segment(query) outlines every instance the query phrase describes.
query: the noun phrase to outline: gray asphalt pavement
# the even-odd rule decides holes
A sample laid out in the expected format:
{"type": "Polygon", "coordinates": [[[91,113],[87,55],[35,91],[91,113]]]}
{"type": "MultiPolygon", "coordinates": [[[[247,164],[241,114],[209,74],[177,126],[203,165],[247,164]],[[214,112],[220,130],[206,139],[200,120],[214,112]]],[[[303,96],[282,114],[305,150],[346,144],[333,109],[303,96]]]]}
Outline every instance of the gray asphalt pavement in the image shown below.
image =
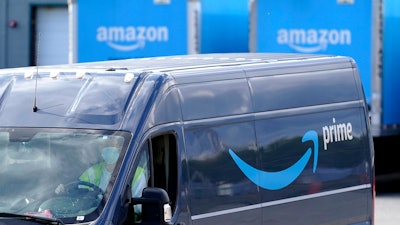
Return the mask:
{"type": "Polygon", "coordinates": [[[376,194],[375,205],[375,225],[399,225],[400,223],[400,193],[396,192],[389,192],[387,193],[378,193],[376,194]]]}

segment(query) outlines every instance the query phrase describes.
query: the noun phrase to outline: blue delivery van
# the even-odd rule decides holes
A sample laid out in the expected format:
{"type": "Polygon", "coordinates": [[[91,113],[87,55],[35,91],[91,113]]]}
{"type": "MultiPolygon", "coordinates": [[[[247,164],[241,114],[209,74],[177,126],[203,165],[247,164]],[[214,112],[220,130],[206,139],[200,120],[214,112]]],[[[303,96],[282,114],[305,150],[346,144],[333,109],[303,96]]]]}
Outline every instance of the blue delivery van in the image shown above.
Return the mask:
{"type": "Polygon", "coordinates": [[[323,224],[374,225],[374,151],[365,98],[356,62],[350,57],[326,55],[269,53],[223,53],[173,56],[6,69],[0,69],[0,220],[2,224],[263,224],[323,224]]]}

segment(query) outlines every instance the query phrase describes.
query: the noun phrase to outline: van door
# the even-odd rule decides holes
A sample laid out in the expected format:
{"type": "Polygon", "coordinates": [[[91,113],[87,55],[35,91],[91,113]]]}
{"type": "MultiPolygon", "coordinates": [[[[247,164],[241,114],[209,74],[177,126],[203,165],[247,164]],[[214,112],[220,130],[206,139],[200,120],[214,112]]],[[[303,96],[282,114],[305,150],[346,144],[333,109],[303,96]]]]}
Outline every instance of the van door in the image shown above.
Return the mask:
{"type": "MultiPolygon", "coordinates": [[[[182,141],[178,140],[180,136],[179,127],[175,127],[178,129],[172,130],[170,129],[166,130],[154,132],[142,145],[137,156],[128,180],[128,184],[131,188],[132,197],[137,198],[142,196],[143,187],[156,187],[165,190],[168,194],[172,211],[172,223],[176,224],[180,223],[185,224],[189,224],[187,208],[187,189],[185,179],[186,173],[182,172],[185,162],[181,160],[182,146],[182,141]]],[[[135,221],[137,222],[141,220],[141,207],[136,205],[134,206],[134,213],[130,212],[128,221],[135,221]]]]}
{"type": "Polygon", "coordinates": [[[193,224],[230,224],[234,225],[251,224],[261,224],[261,214],[259,190],[257,186],[250,182],[240,170],[236,166],[230,154],[232,152],[238,155],[254,166],[258,166],[257,153],[255,142],[254,123],[250,115],[241,118],[237,118],[230,122],[227,118],[221,118],[216,122],[211,125],[204,126],[205,121],[201,127],[193,123],[185,129],[185,141],[188,161],[190,190],[190,208],[192,215],[193,224]]]}

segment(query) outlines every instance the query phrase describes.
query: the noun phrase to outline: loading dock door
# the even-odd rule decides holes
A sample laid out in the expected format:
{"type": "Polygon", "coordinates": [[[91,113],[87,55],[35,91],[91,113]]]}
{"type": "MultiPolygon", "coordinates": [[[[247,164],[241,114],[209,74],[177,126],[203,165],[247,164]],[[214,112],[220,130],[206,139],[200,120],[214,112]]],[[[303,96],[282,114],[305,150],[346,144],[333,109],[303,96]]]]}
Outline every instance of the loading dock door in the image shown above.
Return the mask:
{"type": "Polygon", "coordinates": [[[37,52],[38,54],[38,65],[45,65],[64,64],[68,63],[68,6],[56,6],[58,7],[51,6],[45,7],[37,7],[36,18],[36,37],[39,37],[40,32],[40,38],[35,38],[40,43],[35,43],[36,47],[34,48],[39,48],[37,52]]]}

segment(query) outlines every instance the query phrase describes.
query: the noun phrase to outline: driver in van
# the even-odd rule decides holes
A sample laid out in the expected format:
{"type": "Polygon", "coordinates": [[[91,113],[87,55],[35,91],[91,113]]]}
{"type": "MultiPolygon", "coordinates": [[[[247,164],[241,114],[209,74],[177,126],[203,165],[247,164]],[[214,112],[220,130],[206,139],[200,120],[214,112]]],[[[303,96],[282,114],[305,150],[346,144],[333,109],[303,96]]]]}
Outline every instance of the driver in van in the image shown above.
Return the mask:
{"type": "MultiPolygon", "coordinates": [[[[79,178],[79,180],[91,183],[99,187],[104,192],[107,186],[109,181],[116,162],[119,156],[119,150],[115,147],[107,147],[102,150],[101,154],[103,161],[92,166],[83,172],[79,178]]],[[[135,173],[134,178],[132,182],[132,194],[135,198],[140,193],[143,188],[147,186],[147,176],[148,172],[147,168],[138,167],[135,173]]],[[[66,192],[65,188],[63,184],[59,184],[55,190],[55,194],[61,194],[66,192]]]]}

